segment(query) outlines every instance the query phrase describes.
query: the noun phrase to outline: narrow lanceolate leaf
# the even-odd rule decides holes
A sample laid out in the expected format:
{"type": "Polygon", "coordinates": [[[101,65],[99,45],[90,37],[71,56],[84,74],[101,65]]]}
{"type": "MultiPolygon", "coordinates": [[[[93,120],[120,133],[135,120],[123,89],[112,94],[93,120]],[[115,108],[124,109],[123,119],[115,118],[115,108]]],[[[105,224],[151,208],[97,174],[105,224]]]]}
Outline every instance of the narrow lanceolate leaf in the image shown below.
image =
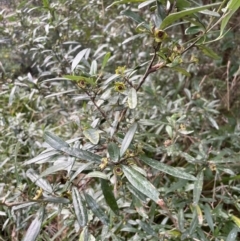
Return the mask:
{"type": "Polygon", "coordinates": [[[72,162],[70,161],[65,161],[67,162],[62,162],[55,165],[51,166],[42,172],[40,176],[43,177],[54,173],[59,171],[66,170],[67,170],[67,169],[71,164],[72,166],[72,162]]]}
{"type": "Polygon", "coordinates": [[[119,210],[116,200],[112,191],[112,187],[110,186],[108,181],[107,180],[101,179],[101,188],[106,202],[113,212],[117,215],[119,214],[119,210]]]}
{"type": "Polygon", "coordinates": [[[169,26],[173,23],[182,18],[185,16],[190,15],[194,13],[199,12],[206,9],[213,7],[215,7],[221,3],[219,2],[220,3],[216,3],[202,6],[198,7],[190,8],[179,12],[173,13],[167,16],[162,22],[160,28],[163,29],[164,29],[169,26]]]}
{"type": "Polygon", "coordinates": [[[23,239],[23,241],[34,241],[36,240],[38,235],[40,231],[43,220],[44,214],[44,209],[42,206],[38,212],[36,217],[32,222],[29,227],[23,239]]]}
{"type": "Polygon", "coordinates": [[[235,223],[238,227],[239,229],[240,227],[240,218],[236,217],[238,216],[231,215],[231,218],[235,223]]]}
{"type": "Polygon", "coordinates": [[[138,172],[129,166],[124,166],[123,164],[122,169],[126,177],[131,184],[138,190],[157,203],[159,199],[159,193],[157,189],[144,177],[138,172]]]}
{"type": "Polygon", "coordinates": [[[103,224],[108,225],[109,221],[107,216],[106,215],[104,211],[92,197],[86,193],[85,194],[85,199],[88,205],[92,211],[94,215],[98,217],[99,219],[103,224]]]}
{"type": "Polygon", "coordinates": [[[166,173],[175,177],[183,179],[191,180],[195,181],[196,179],[197,178],[188,173],[183,171],[183,170],[176,167],[173,167],[160,162],[152,159],[145,156],[140,156],[140,159],[145,163],[153,168],[165,173],[166,173]]]}
{"type": "Polygon", "coordinates": [[[88,161],[96,162],[100,163],[101,161],[101,156],[95,154],[85,150],[83,150],[79,148],[72,148],[68,147],[65,147],[61,148],[61,150],[62,151],[72,156],[77,157],[83,160],[88,161]]]}
{"type": "Polygon", "coordinates": [[[49,152],[48,150],[43,152],[42,153],[35,157],[31,159],[24,162],[23,165],[29,165],[33,163],[36,163],[43,160],[46,161],[44,160],[48,160],[48,158],[50,158],[55,155],[59,153],[58,152],[54,150],[50,150],[49,152]]]}
{"type": "Polygon", "coordinates": [[[210,206],[207,204],[205,204],[204,209],[204,215],[206,219],[208,225],[212,232],[214,232],[214,224],[213,220],[210,206]]]}
{"type": "Polygon", "coordinates": [[[240,1],[238,0],[230,0],[228,3],[226,8],[224,9],[228,11],[227,12],[223,19],[222,19],[221,23],[220,32],[220,36],[222,36],[225,28],[227,25],[227,24],[231,18],[233,14],[237,11],[240,6],[240,1]]]}
{"type": "Polygon", "coordinates": [[[156,232],[155,232],[149,223],[141,221],[142,220],[137,220],[137,223],[140,225],[141,229],[145,231],[146,233],[155,237],[157,236],[156,232]]]}
{"type": "Polygon", "coordinates": [[[110,157],[111,161],[115,162],[119,161],[120,151],[120,150],[117,144],[116,144],[112,142],[110,144],[109,142],[108,149],[108,153],[110,157]]]}
{"type": "Polygon", "coordinates": [[[87,48],[82,50],[76,55],[77,56],[73,59],[72,64],[71,70],[73,71],[82,59],[90,50],[91,49],[87,48]]]}
{"type": "Polygon", "coordinates": [[[99,142],[100,134],[99,136],[99,131],[95,129],[91,128],[84,130],[83,133],[86,138],[93,144],[97,144],[99,142]]]}
{"type": "Polygon", "coordinates": [[[135,109],[137,105],[137,93],[135,88],[131,88],[128,93],[128,105],[130,109],[135,109]]]}
{"type": "Polygon", "coordinates": [[[40,200],[44,202],[54,203],[61,204],[67,204],[71,201],[69,199],[61,197],[47,196],[48,197],[44,197],[41,199],[40,200]]]}
{"type": "Polygon", "coordinates": [[[52,147],[57,150],[61,150],[61,148],[65,147],[69,147],[68,143],[67,143],[57,136],[50,132],[45,132],[44,137],[45,141],[52,147]]]}
{"type": "Polygon", "coordinates": [[[137,123],[135,123],[131,125],[122,142],[121,148],[120,151],[120,156],[122,157],[128,148],[131,143],[135,133],[137,129],[137,123]]]}
{"type": "Polygon", "coordinates": [[[53,190],[49,182],[46,180],[40,177],[41,176],[37,174],[33,169],[29,169],[28,171],[27,169],[26,175],[31,181],[44,190],[49,193],[52,193],[53,191],[53,190]]]}
{"type": "Polygon", "coordinates": [[[92,178],[90,177],[100,178],[108,180],[109,178],[105,173],[98,171],[93,171],[95,172],[91,172],[86,175],[85,178],[92,178]]]}
{"type": "Polygon", "coordinates": [[[201,226],[203,222],[203,216],[202,211],[199,205],[197,205],[195,206],[196,210],[198,219],[198,222],[201,226]]]}
{"type": "Polygon", "coordinates": [[[72,193],[73,205],[74,209],[77,219],[78,222],[80,227],[86,226],[88,222],[88,216],[86,207],[84,202],[77,188],[75,187],[72,188],[72,193]]]}
{"type": "Polygon", "coordinates": [[[97,61],[95,60],[93,60],[91,64],[90,73],[90,75],[96,75],[97,73],[97,61]]]}
{"type": "Polygon", "coordinates": [[[101,68],[103,70],[105,67],[111,55],[111,53],[109,52],[107,52],[104,57],[101,68]]]}
{"type": "Polygon", "coordinates": [[[226,241],[236,241],[237,239],[236,240],[239,230],[239,228],[238,227],[234,227],[230,232],[227,237],[226,241]]]}
{"type": "Polygon", "coordinates": [[[141,26],[149,30],[150,30],[150,28],[149,24],[147,24],[141,16],[135,12],[132,11],[128,9],[123,11],[122,10],[121,14],[130,18],[134,21],[139,24],[141,24],[141,26]]]}
{"type": "Polygon", "coordinates": [[[88,227],[86,227],[88,226],[84,227],[80,235],[79,241],[89,241],[89,236],[88,227]]]}
{"type": "Polygon", "coordinates": [[[202,170],[199,174],[198,172],[197,179],[194,184],[193,195],[193,204],[196,204],[194,205],[198,204],[202,190],[203,184],[203,172],[202,170]]]}
{"type": "Polygon", "coordinates": [[[90,162],[86,163],[85,163],[80,166],[71,177],[70,180],[71,181],[73,181],[80,173],[91,165],[93,164],[90,162]]]}

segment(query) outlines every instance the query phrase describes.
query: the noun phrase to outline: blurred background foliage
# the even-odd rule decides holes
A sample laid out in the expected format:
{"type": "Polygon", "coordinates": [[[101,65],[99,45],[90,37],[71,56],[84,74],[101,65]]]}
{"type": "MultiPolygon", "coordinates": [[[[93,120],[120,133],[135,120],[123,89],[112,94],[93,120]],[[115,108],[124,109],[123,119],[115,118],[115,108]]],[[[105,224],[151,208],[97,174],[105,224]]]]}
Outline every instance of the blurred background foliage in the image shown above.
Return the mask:
{"type": "Polygon", "coordinates": [[[27,1],[7,0],[0,7],[0,119],[0,240],[202,240],[231,241],[240,239],[239,193],[240,129],[239,115],[240,99],[240,15],[238,1],[191,0],[173,1],[158,1],[59,0],[37,0],[27,1]],[[165,40],[159,39],[159,27],[167,18],[187,9],[200,7],[216,3],[208,8],[187,14],[175,19],[164,28],[165,40]],[[164,66],[154,68],[159,63],[164,66]]]}

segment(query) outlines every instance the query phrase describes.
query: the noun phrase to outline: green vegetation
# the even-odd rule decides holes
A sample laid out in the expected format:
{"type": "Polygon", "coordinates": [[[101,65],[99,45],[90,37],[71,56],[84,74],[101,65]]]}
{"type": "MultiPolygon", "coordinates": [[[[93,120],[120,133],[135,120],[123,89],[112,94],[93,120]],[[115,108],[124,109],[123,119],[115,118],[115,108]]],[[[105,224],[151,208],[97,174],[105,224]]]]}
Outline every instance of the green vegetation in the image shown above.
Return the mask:
{"type": "Polygon", "coordinates": [[[0,10],[0,158],[0,240],[21,240],[26,241],[39,240],[71,240],[92,241],[97,240],[206,241],[232,241],[240,239],[239,193],[240,189],[240,113],[240,27],[239,0],[219,1],[167,0],[123,0],[119,1],[101,0],[41,0],[24,1],[12,0],[4,3],[0,10]]]}

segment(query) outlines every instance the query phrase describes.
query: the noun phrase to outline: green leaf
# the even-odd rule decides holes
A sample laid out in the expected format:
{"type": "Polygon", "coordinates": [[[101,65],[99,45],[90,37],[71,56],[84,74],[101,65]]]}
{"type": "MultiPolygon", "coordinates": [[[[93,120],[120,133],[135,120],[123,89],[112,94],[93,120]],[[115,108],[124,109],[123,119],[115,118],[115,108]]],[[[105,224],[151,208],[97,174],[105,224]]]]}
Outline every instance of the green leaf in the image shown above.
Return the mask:
{"type": "Polygon", "coordinates": [[[93,60],[91,64],[90,71],[90,75],[96,75],[97,73],[97,61],[95,60],[93,60]]]}
{"type": "Polygon", "coordinates": [[[85,199],[88,205],[94,214],[96,216],[100,219],[103,224],[108,225],[109,223],[109,222],[108,218],[103,210],[98,204],[91,196],[86,193],[85,194],[85,199]]]}
{"type": "Polygon", "coordinates": [[[49,193],[52,193],[53,191],[52,187],[48,181],[42,178],[32,169],[28,169],[26,173],[26,175],[31,181],[44,190],[49,193]]]}
{"type": "Polygon", "coordinates": [[[90,51],[90,49],[88,48],[81,50],[75,57],[72,62],[71,71],[75,71],[74,70],[79,63],[82,59],[83,57],[88,55],[90,51]]]}
{"type": "Polygon", "coordinates": [[[81,165],[70,178],[70,181],[72,181],[84,170],[91,165],[93,164],[90,162],[87,163],[81,164],[81,165]]]}
{"type": "Polygon", "coordinates": [[[128,94],[128,105],[130,109],[135,109],[137,105],[137,93],[135,88],[130,88],[128,94]]]}
{"type": "Polygon", "coordinates": [[[126,177],[131,184],[138,190],[151,199],[157,203],[159,199],[159,193],[157,189],[144,177],[138,172],[132,168],[131,167],[122,165],[122,169],[126,177]]]}
{"type": "Polygon", "coordinates": [[[132,202],[135,208],[139,215],[141,215],[144,219],[148,219],[149,217],[147,213],[148,213],[147,209],[146,211],[140,199],[137,197],[133,195],[132,196],[132,202]]]}
{"type": "Polygon", "coordinates": [[[125,10],[121,12],[121,14],[126,16],[130,18],[134,21],[139,24],[142,24],[140,25],[150,31],[151,30],[150,25],[145,22],[145,21],[141,16],[134,12],[128,9],[129,10],[125,10]]]}
{"type": "Polygon", "coordinates": [[[214,128],[218,130],[219,128],[219,127],[215,119],[210,116],[207,116],[207,118],[211,123],[214,128]]]}
{"type": "Polygon", "coordinates": [[[89,235],[88,228],[87,226],[85,227],[84,227],[80,235],[79,241],[91,241],[89,239],[89,235]]]}
{"type": "Polygon", "coordinates": [[[85,150],[80,149],[78,148],[74,148],[64,147],[60,149],[62,150],[61,151],[66,153],[72,156],[77,157],[83,160],[89,161],[96,162],[100,163],[101,161],[101,156],[98,155],[85,150]]]}
{"type": "Polygon", "coordinates": [[[146,202],[146,195],[145,195],[133,186],[130,184],[128,184],[127,187],[132,194],[133,194],[132,196],[136,197],[138,199],[142,202],[146,202]]]}
{"type": "Polygon", "coordinates": [[[120,154],[120,150],[117,144],[112,142],[110,144],[109,142],[108,149],[108,153],[111,160],[111,161],[116,162],[120,161],[119,160],[120,154]]]}
{"type": "Polygon", "coordinates": [[[128,148],[131,143],[135,133],[137,129],[137,123],[133,123],[130,127],[123,140],[122,143],[120,150],[120,157],[122,157],[128,148]]]}
{"type": "Polygon", "coordinates": [[[226,241],[236,241],[237,239],[236,240],[239,230],[239,228],[238,227],[234,227],[229,233],[227,237],[226,241]]]}
{"type": "Polygon", "coordinates": [[[91,172],[86,175],[85,178],[95,177],[104,179],[108,180],[109,179],[107,175],[105,173],[98,171],[93,171],[95,172],[91,172]]]}
{"type": "Polygon", "coordinates": [[[227,5],[227,8],[234,11],[238,10],[239,6],[240,8],[240,4],[239,0],[230,0],[227,5]]]}
{"type": "Polygon", "coordinates": [[[230,0],[228,3],[226,9],[225,7],[225,11],[227,11],[227,12],[223,17],[222,21],[221,22],[220,32],[220,36],[222,36],[225,28],[230,19],[233,15],[238,9],[240,6],[240,1],[238,0],[230,0]]]}
{"type": "Polygon", "coordinates": [[[148,234],[155,237],[159,237],[158,236],[149,223],[144,222],[140,220],[137,220],[137,222],[140,226],[142,230],[143,230],[148,234]]]}
{"type": "Polygon", "coordinates": [[[206,15],[208,15],[216,17],[220,17],[220,14],[217,12],[212,11],[208,10],[204,10],[199,12],[206,15]]]}
{"type": "Polygon", "coordinates": [[[210,206],[207,204],[205,204],[204,207],[204,214],[206,215],[204,215],[206,219],[208,225],[212,232],[214,232],[214,225],[212,217],[211,210],[210,206]]]}
{"type": "Polygon", "coordinates": [[[69,144],[67,143],[57,136],[50,132],[45,132],[44,137],[45,141],[52,147],[57,150],[60,150],[64,147],[69,147],[69,144]]]}
{"type": "Polygon", "coordinates": [[[61,197],[47,196],[39,199],[38,200],[40,201],[52,203],[63,204],[67,204],[71,201],[69,199],[61,197]]]}
{"type": "Polygon", "coordinates": [[[116,200],[112,191],[112,187],[109,185],[109,181],[107,181],[103,179],[101,179],[101,188],[106,202],[113,212],[117,215],[119,214],[119,210],[116,200]]]}
{"type": "Polygon", "coordinates": [[[83,80],[88,84],[95,86],[96,84],[94,80],[94,78],[84,76],[68,75],[63,75],[64,78],[68,80],[76,81],[77,82],[81,80],[83,80]]]}
{"type": "Polygon", "coordinates": [[[240,218],[234,215],[230,215],[231,218],[237,226],[239,229],[240,227],[240,218]]]}
{"type": "Polygon", "coordinates": [[[42,0],[43,4],[44,9],[45,8],[49,8],[50,4],[49,5],[49,0],[42,0]]]}
{"type": "Polygon", "coordinates": [[[199,12],[208,8],[215,7],[222,3],[213,3],[215,4],[211,4],[198,7],[190,8],[179,12],[173,13],[169,15],[165,18],[161,24],[160,28],[163,29],[164,29],[169,26],[173,23],[182,18],[185,16],[190,15],[194,13],[199,12]]]}
{"type": "Polygon", "coordinates": [[[170,68],[188,77],[192,76],[191,75],[190,73],[183,68],[176,66],[170,68]]]}
{"type": "Polygon", "coordinates": [[[120,1],[115,1],[110,5],[107,7],[107,9],[115,5],[129,3],[129,2],[132,3],[136,3],[143,2],[146,0],[118,0],[120,1]]]}
{"type": "Polygon", "coordinates": [[[103,70],[105,67],[111,55],[111,53],[109,52],[107,52],[104,57],[101,68],[103,70]]]}
{"type": "Polygon", "coordinates": [[[175,177],[188,180],[192,180],[195,181],[196,179],[197,178],[192,175],[183,171],[182,169],[178,169],[177,167],[173,167],[160,162],[152,159],[145,156],[140,156],[140,160],[141,160],[145,163],[153,168],[165,173],[166,173],[175,177]]]}
{"type": "Polygon", "coordinates": [[[156,0],[157,7],[154,20],[155,24],[156,27],[159,28],[163,20],[164,19],[166,18],[166,14],[163,4],[160,2],[162,1],[156,0]]]}
{"type": "Polygon", "coordinates": [[[171,126],[167,125],[166,128],[165,128],[168,135],[172,140],[173,137],[173,131],[171,126]]]}
{"type": "Polygon", "coordinates": [[[48,149],[37,156],[31,159],[24,162],[23,165],[28,165],[39,162],[40,161],[48,159],[51,157],[56,155],[57,153],[58,155],[58,151],[52,150],[50,150],[48,149]]]}
{"type": "Polygon", "coordinates": [[[56,172],[63,170],[67,170],[67,169],[71,164],[72,166],[72,162],[68,161],[69,162],[65,161],[67,162],[62,162],[49,167],[50,168],[45,169],[41,174],[40,177],[43,177],[56,172]]]}
{"type": "Polygon", "coordinates": [[[195,232],[198,225],[198,218],[196,210],[194,208],[193,216],[192,214],[192,219],[189,229],[189,235],[191,235],[195,232]]]}
{"type": "Polygon", "coordinates": [[[37,213],[36,217],[32,222],[28,228],[28,229],[24,236],[23,241],[34,241],[36,240],[39,233],[40,233],[42,222],[43,224],[44,212],[44,207],[41,207],[37,213]]]}
{"type": "MultiPolygon", "coordinates": [[[[187,0],[180,0],[182,1],[177,1],[175,2],[176,4],[177,9],[181,10],[186,8],[190,7],[190,2],[187,0]]],[[[172,0],[171,2],[173,2],[172,0]]]]}
{"type": "Polygon", "coordinates": [[[72,188],[72,193],[73,205],[74,209],[77,219],[78,222],[80,227],[83,227],[87,225],[88,221],[88,216],[86,207],[84,201],[81,196],[77,188],[75,187],[72,188]]]}
{"type": "Polygon", "coordinates": [[[199,49],[207,56],[213,59],[218,60],[222,58],[211,49],[213,48],[209,48],[205,46],[201,45],[200,47],[199,45],[199,49]]]}
{"type": "Polygon", "coordinates": [[[91,143],[96,145],[99,141],[100,138],[99,131],[95,129],[91,128],[84,130],[83,133],[86,138],[90,140],[91,143]]]}
{"type": "Polygon", "coordinates": [[[145,1],[142,3],[138,5],[138,9],[144,8],[145,7],[156,1],[157,0],[148,0],[146,1],[145,1]]]}
{"type": "Polygon", "coordinates": [[[126,39],[122,42],[122,45],[137,39],[137,38],[141,38],[145,36],[145,34],[143,33],[139,34],[137,34],[130,37],[126,39]]]}
{"type": "Polygon", "coordinates": [[[198,204],[202,190],[203,184],[203,171],[202,171],[198,173],[197,178],[197,179],[194,184],[193,195],[193,204],[196,205],[198,204]]]}

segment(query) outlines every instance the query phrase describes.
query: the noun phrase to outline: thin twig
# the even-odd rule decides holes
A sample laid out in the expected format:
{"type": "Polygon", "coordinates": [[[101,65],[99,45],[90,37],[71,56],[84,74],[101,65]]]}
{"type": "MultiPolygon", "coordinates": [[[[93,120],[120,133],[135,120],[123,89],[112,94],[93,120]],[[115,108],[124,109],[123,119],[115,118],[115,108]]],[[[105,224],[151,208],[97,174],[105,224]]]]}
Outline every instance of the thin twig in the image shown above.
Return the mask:
{"type": "Polygon", "coordinates": [[[229,74],[230,66],[231,62],[229,61],[228,60],[227,67],[227,78],[226,83],[227,81],[226,85],[227,83],[227,101],[226,99],[227,103],[227,109],[229,112],[230,108],[230,95],[229,80],[229,74]]]}
{"type": "Polygon", "coordinates": [[[90,99],[94,105],[104,118],[109,125],[111,127],[112,127],[111,123],[109,121],[107,116],[105,112],[104,113],[100,107],[99,107],[95,101],[95,97],[92,97],[91,95],[87,90],[83,89],[85,92],[90,98],[90,99]]]}
{"type": "Polygon", "coordinates": [[[156,71],[165,65],[166,64],[162,62],[158,64],[157,64],[154,66],[152,66],[155,59],[157,55],[157,52],[155,48],[154,54],[147,69],[146,69],[145,73],[142,78],[139,84],[136,89],[137,92],[141,87],[150,73],[156,72],[156,71]]]}

